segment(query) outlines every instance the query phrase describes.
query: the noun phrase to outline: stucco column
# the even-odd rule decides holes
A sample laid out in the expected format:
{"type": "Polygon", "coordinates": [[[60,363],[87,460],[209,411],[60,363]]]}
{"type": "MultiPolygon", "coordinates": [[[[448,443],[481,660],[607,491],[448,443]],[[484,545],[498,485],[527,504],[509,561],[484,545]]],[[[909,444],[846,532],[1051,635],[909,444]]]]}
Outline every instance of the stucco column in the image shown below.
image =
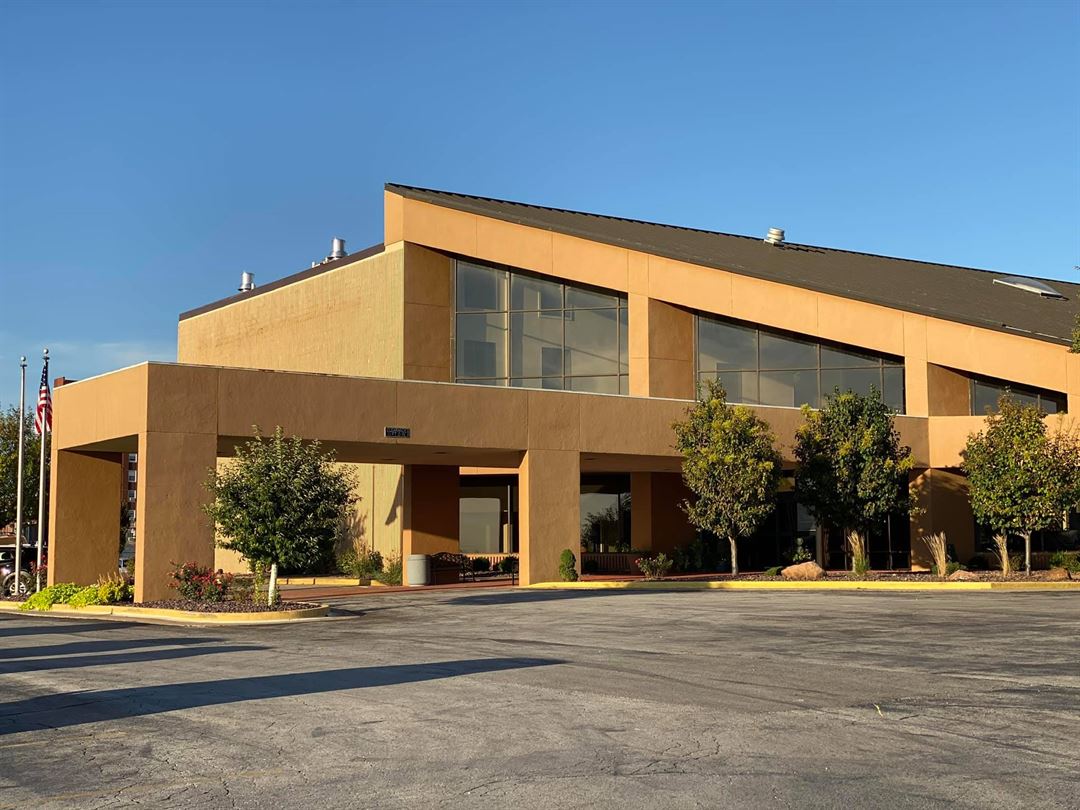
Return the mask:
{"type": "Polygon", "coordinates": [[[117,453],[92,453],[58,450],[54,447],[52,454],[50,520],[47,575],[48,583],[69,582],[84,586],[96,582],[99,576],[117,573],[119,565],[120,514],[123,490],[121,456],[117,453]]]}
{"type": "Polygon", "coordinates": [[[683,484],[680,473],[656,472],[636,472],[631,474],[631,544],[634,549],[669,552],[692,541],[697,531],[689,522],[679,504],[691,494],[683,484]]]}
{"type": "Polygon", "coordinates": [[[630,385],[630,395],[690,399],[695,397],[694,315],[690,312],[644,295],[631,293],[628,297],[629,334],[628,338],[630,385]]]}
{"type": "MultiPolygon", "coordinates": [[[[403,480],[402,551],[403,560],[411,554],[433,554],[439,552],[457,553],[459,549],[459,517],[460,477],[459,468],[454,466],[408,465],[404,467],[403,480]]],[[[407,567],[403,565],[403,582],[407,585],[407,567]]]]}
{"type": "Polygon", "coordinates": [[[523,585],[558,580],[559,556],[564,549],[571,548],[576,558],[580,558],[580,461],[578,451],[533,449],[526,452],[519,469],[519,544],[520,580],[523,585]]]}
{"type": "Polygon", "coordinates": [[[169,573],[175,564],[193,562],[211,568],[215,563],[213,527],[201,509],[210,498],[205,483],[216,464],[216,436],[208,434],[150,432],[139,434],[139,465],[136,510],[135,602],[175,598],[175,592],[169,586],[169,573]]]}

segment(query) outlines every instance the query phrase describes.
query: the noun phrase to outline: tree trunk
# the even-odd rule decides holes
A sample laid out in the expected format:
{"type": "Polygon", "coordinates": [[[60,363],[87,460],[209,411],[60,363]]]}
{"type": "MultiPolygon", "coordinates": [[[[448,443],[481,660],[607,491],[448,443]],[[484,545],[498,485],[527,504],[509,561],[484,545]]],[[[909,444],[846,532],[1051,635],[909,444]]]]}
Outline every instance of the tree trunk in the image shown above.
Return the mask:
{"type": "Polygon", "coordinates": [[[1031,573],[1031,533],[1029,531],[1023,535],[1025,542],[1025,575],[1030,577],[1031,573]]]}
{"type": "Polygon", "coordinates": [[[277,562],[271,564],[270,571],[270,575],[268,591],[268,606],[273,607],[277,602],[277,581],[278,573],[277,562]]]}
{"type": "Polygon", "coordinates": [[[737,576],[739,572],[738,568],[737,553],[737,539],[732,535],[729,539],[731,553],[732,567],[732,575],[737,576]]]}

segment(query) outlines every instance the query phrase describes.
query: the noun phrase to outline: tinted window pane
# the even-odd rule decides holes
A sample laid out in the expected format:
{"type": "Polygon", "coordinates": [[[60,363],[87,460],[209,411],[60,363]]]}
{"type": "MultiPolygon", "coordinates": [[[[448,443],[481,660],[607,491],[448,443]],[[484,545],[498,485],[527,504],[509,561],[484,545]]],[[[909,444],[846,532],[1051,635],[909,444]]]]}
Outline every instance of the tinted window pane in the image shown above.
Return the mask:
{"type": "Polygon", "coordinates": [[[895,411],[902,413],[905,409],[904,372],[904,367],[887,366],[883,370],[883,399],[888,406],[895,411]]]}
{"type": "Polygon", "coordinates": [[[619,325],[619,345],[620,367],[620,373],[628,375],[628,310],[622,309],[618,313],[619,325]]]}
{"type": "Polygon", "coordinates": [[[457,356],[457,376],[463,378],[492,377],[505,377],[506,373],[505,358],[506,316],[503,312],[494,314],[463,314],[457,316],[456,352],[457,356]]]}
{"type": "Polygon", "coordinates": [[[549,377],[547,378],[523,378],[510,380],[510,385],[514,387],[554,390],[562,390],[563,386],[563,377],[549,377]]]}
{"type": "Polygon", "coordinates": [[[821,368],[842,368],[875,367],[881,363],[875,356],[841,350],[823,345],[821,349],[821,368]]]}
{"type": "Polygon", "coordinates": [[[629,395],[629,383],[627,375],[621,375],[619,379],[619,393],[623,395],[629,395]]]}
{"type": "Polygon", "coordinates": [[[761,372],[759,376],[759,396],[761,404],[788,407],[799,407],[805,403],[815,407],[819,406],[817,370],[806,371],[775,371],[761,372]]]}
{"type": "Polygon", "coordinates": [[[566,390],[583,392],[614,394],[619,394],[619,377],[581,377],[565,378],[566,390]]]}
{"type": "Polygon", "coordinates": [[[506,272],[462,262],[457,264],[457,311],[500,310],[506,309],[506,272]]]}
{"type": "Polygon", "coordinates": [[[616,307],[618,299],[614,296],[596,293],[570,287],[566,287],[566,308],[587,308],[616,307]]]}
{"type": "Polygon", "coordinates": [[[1040,406],[1044,412],[1049,414],[1062,413],[1067,412],[1066,403],[1064,398],[1042,396],[1040,399],[1040,406]]]}
{"type": "Polygon", "coordinates": [[[565,373],[576,375],[619,374],[619,357],[617,327],[617,309],[605,310],[586,310],[566,313],[565,326],[566,364],[565,373]]]}
{"type": "Polygon", "coordinates": [[[982,415],[988,412],[996,412],[998,399],[1002,392],[996,386],[975,382],[973,387],[972,402],[972,415],[982,415]]]}
{"type": "Polygon", "coordinates": [[[562,285],[557,283],[515,274],[511,274],[511,308],[518,310],[562,309],[562,285]]]}
{"type": "Polygon", "coordinates": [[[760,369],[787,369],[816,368],[818,364],[817,344],[761,332],[760,337],[760,369]]]}
{"type": "Polygon", "coordinates": [[[822,370],[821,375],[821,392],[823,397],[832,396],[835,389],[839,389],[841,393],[849,391],[864,395],[869,395],[872,388],[876,388],[880,396],[882,386],[881,373],[879,369],[862,369],[822,370]]]}
{"type": "Polygon", "coordinates": [[[756,372],[722,372],[716,376],[724,387],[728,402],[748,404],[755,404],[759,402],[758,389],[758,376],[756,372]]]}
{"type": "Polygon", "coordinates": [[[511,377],[532,377],[562,375],[563,336],[562,331],[563,323],[561,312],[556,312],[554,317],[546,313],[525,312],[511,314],[511,377]]]}
{"type": "Polygon", "coordinates": [[[703,372],[722,371],[732,369],[753,369],[757,367],[757,334],[755,329],[699,318],[698,323],[698,369],[703,372]]]}

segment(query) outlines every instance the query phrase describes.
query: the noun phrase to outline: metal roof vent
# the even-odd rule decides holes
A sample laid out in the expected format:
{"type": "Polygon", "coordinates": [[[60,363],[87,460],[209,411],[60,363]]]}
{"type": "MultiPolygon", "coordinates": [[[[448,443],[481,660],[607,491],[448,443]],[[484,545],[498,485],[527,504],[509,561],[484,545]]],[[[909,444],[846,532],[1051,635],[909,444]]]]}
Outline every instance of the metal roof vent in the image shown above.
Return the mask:
{"type": "Polygon", "coordinates": [[[994,278],[993,283],[1011,287],[1048,298],[1065,299],[1065,296],[1057,290],[1040,280],[1015,276],[1011,276],[1003,278],[994,278]]]}
{"type": "Polygon", "coordinates": [[[331,251],[327,258],[328,261],[343,258],[347,255],[345,248],[345,240],[340,238],[333,238],[331,251]]]}
{"type": "Polygon", "coordinates": [[[773,245],[783,245],[785,234],[783,229],[771,227],[763,241],[773,245]]]}
{"type": "Polygon", "coordinates": [[[241,281],[238,291],[241,292],[247,292],[255,289],[254,274],[249,272],[242,272],[241,281]]]}

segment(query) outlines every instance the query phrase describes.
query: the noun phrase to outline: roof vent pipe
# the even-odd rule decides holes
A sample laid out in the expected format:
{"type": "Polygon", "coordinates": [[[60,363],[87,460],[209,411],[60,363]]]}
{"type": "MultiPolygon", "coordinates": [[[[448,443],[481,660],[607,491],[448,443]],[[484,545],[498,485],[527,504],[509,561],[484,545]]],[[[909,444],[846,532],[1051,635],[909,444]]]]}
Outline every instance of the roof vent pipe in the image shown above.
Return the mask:
{"type": "Polygon", "coordinates": [[[238,291],[241,292],[247,292],[255,289],[254,274],[249,272],[242,272],[241,281],[238,291]]]}
{"type": "Polygon", "coordinates": [[[782,245],[784,241],[784,229],[771,227],[763,241],[773,245],[782,245]]]}
{"type": "Polygon", "coordinates": [[[345,240],[340,238],[332,238],[332,249],[327,259],[333,260],[343,258],[347,255],[345,248],[345,240]]]}

